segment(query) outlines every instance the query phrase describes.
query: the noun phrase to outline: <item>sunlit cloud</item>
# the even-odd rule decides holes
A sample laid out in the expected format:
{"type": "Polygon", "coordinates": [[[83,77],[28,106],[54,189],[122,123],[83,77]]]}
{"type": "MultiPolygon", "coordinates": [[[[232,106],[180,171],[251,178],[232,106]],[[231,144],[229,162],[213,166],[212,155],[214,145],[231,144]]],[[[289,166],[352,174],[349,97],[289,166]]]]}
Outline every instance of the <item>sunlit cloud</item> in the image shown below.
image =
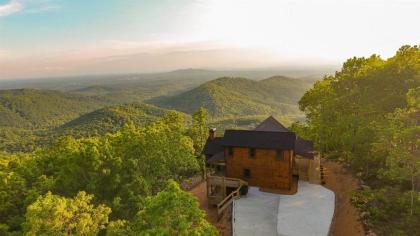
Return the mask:
{"type": "Polygon", "coordinates": [[[10,55],[8,54],[10,53],[6,52],[8,51],[0,48],[0,60],[1,62],[2,58],[5,58],[10,55]]]}
{"type": "Polygon", "coordinates": [[[0,60],[0,78],[35,77],[39,77],[47,75],[51,76],[67,74],[80,74],[129,73],[166,71],[184,68],[225,69],[241,69],[245,68],[274,67],[280,64],[293,63],[295,62],[289,58],[284,58],[280,55],[272,52],[238,47],[231,47],[215,42],[172,42],[168,41],[156,42],[129,41],[117,40],[106,40],[102,42],[98,42],[95,46],[88,46],[69,50],[59,51],[33,55],[23,55],[11,60],[0,60]],[[23,72],[20,68],[26,68],[23,72]]]}
{"type": "Polygon", "coordinates": [[[60,10],[62,7],[54,1],[42,1],[22,0],[12,0],[6,4],[0,5],[0,17],[15,14],[21,12],[19,13],[28,14],[35,14],[54,11],[60,10]]]}
{"type": "Polygon", "coordinates": [[[25,13],[34,14],[46,12],[56,11],[61,9],[62,7],[60,5],[54,4],[42,4],[42,5],[31,7],[33,8],[29,8],[24,11],[25,13]]]}
{"type": "Polygon", "coordinates": [[[157,1],[147,4],[142,1],[115,1],[115,4],[85,4],[89,1],[29,0],[14,0],[0,6],[3,15],[12,14],[10,9],[15,9],[16,19],[1,22],[0,33],[6,37],[0,37],[0,67],[0,78],[47,76],[62,74],[136,72],[161,71],[188,67],[217,68],[238,68],[312,64],[313,65],[338,64],[352,56],[367,56],[376,53],[387,59],[401,46],[407,44],[417,44],[420,37],[420,29],[416,24],[419,20],[420,2],[415,0],[320,0],[316,1],[298,0],[201,0],[171,1],[167,4],[157,1]],[[61,14],[43,14],[43,13],[59,10],[61,14]],[[16,3],[21,9],[16,10],[16,3]]]}
{"type": "Polygon", "coordinates": [[[20,11],[24,8],[23,7],[22,3],[18,0],[12,0],[6,4],[0,5],[0,17],[5,16],[11,15],[20,11]]]}
{"type": "Polygon", "coordinates": [[[206,50],[222,49],[232,46],[215,41],[137,41],[115,40],[105,40],[102,44],[103,48],[115,51],[123,52],[127,51],[130,53],[166,53],[176,51],[183,51],[206,50]]]}

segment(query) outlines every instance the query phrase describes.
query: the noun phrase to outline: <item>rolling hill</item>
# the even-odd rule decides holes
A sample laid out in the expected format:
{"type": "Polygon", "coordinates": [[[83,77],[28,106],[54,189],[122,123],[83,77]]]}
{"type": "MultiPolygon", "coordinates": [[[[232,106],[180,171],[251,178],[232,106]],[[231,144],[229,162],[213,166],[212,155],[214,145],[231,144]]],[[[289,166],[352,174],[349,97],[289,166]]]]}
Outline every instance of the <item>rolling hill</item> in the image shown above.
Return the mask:
{"type": "Polygon", "coordinates": [[[60,135],[69,134],[78,137],[92,136],[116,131],[120,129],[128,122],[132,122],[136,125],[141,126],[157,119],[161,117],[169,111],[152,105],[139,103],[117,105],[103,108],[83,115],[55,129],[55,132],[60,135]]]}
{"type": "Polygon", "coordinates": [[[70,135],[77,138],[101,135],[110,132],[114,132],[120,129],[129,122],[133,122],[136,126],[142,126],[156,120],[166,114],[169,110],[146,104],[136,103],[128,104],[109,106],[84,114],[62,125],[55,128],[34,130],[14,127],[0,127],[0,151],[15,152],[31,152],[37,147],[51,144],[54,140],[61,136],[70,135]]]}
{"type": "Polygon", "coordinates": [[[80,96],[55,91],[27,89],[18,89],[16,90],[0,90],[0,127],[9,127],[31,129],[39,129],[56,127],[83,114],[104,106],[106,103],[94,97],[80,96]]]}
{"type": "Polygon", "coordinates": [[[258,81],[243,78],[229,77],[224,77],[205,83],[198,87],[183,93],[174,96],[157,98],[149,100],[150,103],[157,105],[191,114],[202,106],[207,108],[212,118],[232,117],[256,115],[267,115],[271,114],[280,115],[295,115],[299,113],[297,107],[297,101],[312,84],[312,82],[278,76],[258,81]]]}
{"type": "Polygon", "coordinates": [[[313,83],[309,80],[300,80],[277,76],[259,81],[235,77],[224,77],[198,85],[181,78],[171,80],[155,78],[151,81],[117,81],[104,85],[99,84],[70,90],[66,92],[61,91],[26,89],[0,90],[0,150],[13,151],[31,151],[37,147],[51,143],[51,140],[63,135],[72,135],[78,137],[94,136],[118,130],[129,121],[140,126],[152,121],[164,115],[169,109],[191,114],[203,105],[209,110],[210,118],[210,125],[222,130],[226,128],[250,128],[269,115],[274,115],[287,124],[302,117],[297,108],[297,101],[304,92],[313,83]],[[143,103],[145,99],[149,104],[143,103]]]}

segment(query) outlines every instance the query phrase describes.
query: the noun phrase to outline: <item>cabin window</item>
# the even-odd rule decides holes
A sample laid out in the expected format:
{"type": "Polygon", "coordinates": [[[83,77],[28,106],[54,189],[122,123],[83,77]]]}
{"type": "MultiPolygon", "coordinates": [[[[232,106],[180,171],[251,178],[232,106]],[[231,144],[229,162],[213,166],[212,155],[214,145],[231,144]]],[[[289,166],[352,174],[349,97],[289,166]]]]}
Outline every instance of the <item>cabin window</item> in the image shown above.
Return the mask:
{"type": "Polygon", "coordinates": [[[251,170],[249,169],[244,169],[243,172],[243,177],[246,178],[251,178],[251,170]]]}
{"type": "Polygon", "coordinates": [[[229,156],[233,156],[233,147],[228,147],[228,154],[229,156]]]}
{"type": "Polygon", "coordinates": [[[277,158],[277,160],[284,161],[285,160],[284,155],[284,151],[282,150],[277,150],[276,160],[277,158]]]}
{"type": "Polygon", "coordinates": [[[254,158],[256,155],[256,150],[254,148],[250,148],[249,151],[249,157],[254,158]]]}

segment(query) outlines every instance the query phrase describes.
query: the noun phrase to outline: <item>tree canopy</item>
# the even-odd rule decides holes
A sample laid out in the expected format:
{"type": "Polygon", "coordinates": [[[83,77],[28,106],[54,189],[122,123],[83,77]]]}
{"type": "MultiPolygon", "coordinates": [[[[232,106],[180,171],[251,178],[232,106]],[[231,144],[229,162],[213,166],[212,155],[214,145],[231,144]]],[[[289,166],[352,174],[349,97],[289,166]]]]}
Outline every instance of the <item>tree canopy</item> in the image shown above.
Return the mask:
{"type": "MultiPolygon", "coordinates": [[[[119,222],[129,222],[137,218],[138,212],[143,210],[147,204],[151,204],[149,196],[154,196],[167,187],[167,180],[181,182],[200,173],[200,165],[195,153],[194,142],[188,134],[183,114],[172,112],[151,124],[139,127],[129,123],[119,131],[96,137],[76,139],[70,136],[57,139],[51,147],[42,148],[32,154],[14,154],[0,153],[0,223],[0,232],[4,234],[24,231],[31,235],[45,234],[54,235],[69,232],[74,235],[94,235],[107,225],[108,218],[113,221],[113,226],[119,222]],[[89,214],[93,215],[97,215],[97,222],[90,218],[89,214]]],[[[170,186],[181,196],[177,204],[186,204],[196,216],[203,216],[198,206],[171,182],[170,186]]]]}
{"type": "Polygon", "coordinates": [[[101,229],[105,229],[111,209],[103,205],[93,206],[91,203],[93,196],[89,195],[82,191],[78,193],[75,197],[70,199],[52,194],[51,192],[39,197],[36,201],[29,206],[25,215],[24,230],[24,234],[29,236],[42,235],[52,235],[56,236],[63,235],[97,235],[101,229]]]}
{"type": "Polygon", "coordinates": [[[420,129],[419,93],[420,79],[420,48],[416,46],[402,46],[393,57],[385,60],[376,55],[365,58],[351,58],[344,63],[342,69],[334,74],[316,82],[313,88],[306,92],[299,102],[300,109],[306,113],[307,119],[306,124],[298,123],[294,124],[291,128],[304,137],[314,140],[317,147],[325,157],[336,158],[347,163],[365,182],[374,188],[370,191],[361,191],[354,195],[354,203],[366,212],[364,221],[368,227],[373,227],[382,235],[393,235],[397,234],[414,235],[420,234],[420,227],[413,222],[420,222],[420,209],[415,205],[420,205],[420,155],[419,151],[420,129]],[[396,217],[401,220],[395,221],[396,217]]]}
{"type": "Polygon", "coordinates": [[[147,197],[143,209],[139,212],[131,223],[123,222],[113,222],[110,226],[109,235],[119,234],[132,235],[217,235],[217,230],[205,220],[205,215],[203,211],[199,209],[198,201],[189,193],[182,191],[177,183],[172,180],[168,180],[166,188],[154,196],[147,197]]]}

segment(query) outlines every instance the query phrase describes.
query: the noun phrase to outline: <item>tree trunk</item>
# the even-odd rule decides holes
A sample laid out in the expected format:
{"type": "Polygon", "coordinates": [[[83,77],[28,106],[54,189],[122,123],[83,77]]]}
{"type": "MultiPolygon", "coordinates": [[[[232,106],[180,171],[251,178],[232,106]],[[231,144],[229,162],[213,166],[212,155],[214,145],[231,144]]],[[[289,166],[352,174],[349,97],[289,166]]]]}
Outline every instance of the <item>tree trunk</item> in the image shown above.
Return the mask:
{"type": "Polygon", "coordinates": [[[414,192],[415,184],[414,177],[415,177],[413,173],[411,177],[411,180],[412,184],[411,195],[411,199],[410,212],[411,217],[413,214],[414,198],[414,192]]]}

